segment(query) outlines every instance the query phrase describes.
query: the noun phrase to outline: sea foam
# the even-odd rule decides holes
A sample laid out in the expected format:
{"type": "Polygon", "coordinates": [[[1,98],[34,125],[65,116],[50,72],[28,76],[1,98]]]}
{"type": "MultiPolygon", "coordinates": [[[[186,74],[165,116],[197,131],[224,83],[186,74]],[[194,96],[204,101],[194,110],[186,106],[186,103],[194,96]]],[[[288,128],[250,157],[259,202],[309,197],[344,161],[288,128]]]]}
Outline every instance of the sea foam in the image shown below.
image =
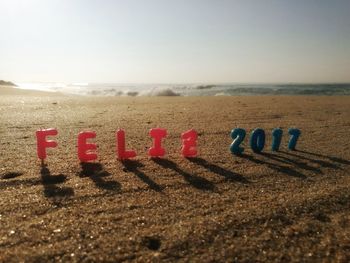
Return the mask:
{"type": "Polygon", "coordinates": [[[15,83],[20,89],[28,89],[44,91],[59,92],[67,94],[71,94],[89,96],[128,96],[132,97],[137,96],[218,96],[223,95],[227,96],[248,95],[350,95],[350,84],[346,83],[338,84],[204,84],[124,84],[102,83],[40,83],[15,83]]]}

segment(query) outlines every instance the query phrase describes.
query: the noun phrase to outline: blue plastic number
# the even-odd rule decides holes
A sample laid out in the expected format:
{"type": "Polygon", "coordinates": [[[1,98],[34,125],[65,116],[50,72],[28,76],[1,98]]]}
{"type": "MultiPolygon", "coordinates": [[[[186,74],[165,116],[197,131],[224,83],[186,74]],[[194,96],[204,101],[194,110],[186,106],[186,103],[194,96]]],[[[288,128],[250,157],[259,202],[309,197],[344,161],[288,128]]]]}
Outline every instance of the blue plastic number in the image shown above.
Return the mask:
{"type": "Polygon", "coordinates": [[[273,128],[272,134],[273,138],[272,136],[272,143],[271,150],[274,151],[278,151],[280,146],[283,133],[283,130],[279,128],[275,128],[274,130],[273,128]]]}
{"type": "Polygon", "coordinates": [[[288,144],[288,148],[291,150],[295,150],[295,149],[297,142],[298,139],[301,133],[301,131],[299,129],[295,128],[290,128],[288,131],[288,132],[291,136],[288,144]]]}
{"type": "Polygon", "coordinates": [[[252,131],[254,132],[251,133],[250,142],[250,146],[252,150],[256,153],[260,153],[263,149],[265,144],[265,133],[263,129],[258,128],[252,131]]]}
{"type": "Polygon", "coordinates": [[[231,131],[231,138],[234,140],[230,146],[230,151],[234,154],[238,155],[243,153],[244,149],[243,147],[240,147],[240,145],[244,139],[246,135],[246,131],[244,129],[238,128],[236,128],[231,131]]]}

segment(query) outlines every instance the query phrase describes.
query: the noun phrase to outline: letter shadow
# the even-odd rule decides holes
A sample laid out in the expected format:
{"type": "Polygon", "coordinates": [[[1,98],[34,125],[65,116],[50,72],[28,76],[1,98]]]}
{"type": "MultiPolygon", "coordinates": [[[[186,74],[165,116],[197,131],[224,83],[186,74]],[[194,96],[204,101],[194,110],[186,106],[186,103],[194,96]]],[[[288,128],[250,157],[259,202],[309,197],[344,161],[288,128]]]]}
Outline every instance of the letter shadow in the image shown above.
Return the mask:
{"type": "Polygon", "coordinates": [[[24,174],[22,172],[18,172],[12,171],[14,172],[8,172],[0,176],[0,180],[6,180],[0,183],[0,189],[5,189],[9,187],[28,186],[40,185],[43,183],[42,182],[41,178],[18,179],[14,179],[24,174]]]}
{"type": "Polygon", "coordinates": [[[246,159],[257,164],[267,165],[270,168],[278,172],[285,174],[289,176],[296,177],[301,179],[305,179],[306,177],[306,176],[298,171],[293,169],[289,167],[284,166],[277,164],[272,163],[267,161],[258,159],[252,156],[246,154],[242,154],[238,157],[241,157],[246,159]]]}
{"type": "Polygon", "coordinates": [[[188,173],[177,166],[177,164],[170,160],[157,158],[152,158],[153,161],[164,168],[171,169],[179,174],[184,177],[185,180],[194,187],[200,190],[209,191],[213,191],[215,190],[215,186],[213,183],[206,179],[202,177],[188,173]]]}
{"type": "Polygon", "coordinates": [[[314,153],[306,151],[299,150],[295,150],[294,153],[288,152],[286,151],[282,151],[282,153],[300,158],[302,158],[318,164],[324,167],[331,168],[336,168],[334,169],[340,168],[339,165],[341,164],[350,165],[350,161],[337,157],[332,156],[328,156],[314,153]],[[295,153],[299,153],[297,152],[306,154],[311,155],[318,157],[323,158],[330,160],[331,161],[326,161],[317,159],[313,159],[313,158],[300,155],[296,154],[295,153]],[[330,163],[333,162],[335,163],[330,163]]]}
{"type": "MultiPolygon", "coordinates": [[[[312,162],[321,166],[321,167],[325,167],[337,169],[339,168],[338,166],[331,163],[327,161],[319,160],[317,160],[296,154],[295,154],[291,152],[284,151],[280,151],[280,153],[289,156],[291,158],[295,158],[302,159],[306,161],[312,162]]],[[[296,152],[296,150],[293,150],[293,152],[296,152]]]]}
{"type": "Polygon", "coordinates": [[[21,172],[9,172],[7,173],[6,173],[0,177],[2,179],[10,179],[18,177],[24,174],[21,172]]]}
{"type": "Polygon", "coordinates": [[[322,172],[319,168],[313,167],[299,160],[294,160],[281,155],[274,154],[265,152],[262,152],[261,155],[273,160],[275,160],[275,161],[291,165],[296,165],[296,166],[301,168],[302,169],[322,174],[322,172]]]}
{"type": "Polygon", "coordinates": [[[103,168],[102,164],[98,163],[93,163],[83,162],[81,163],[80,164],[82,169],[80,173],[79,174],[80,177],[89,177],[94,183],[97,187],[102,189],[105,190],[111,191],[115,191],[117,192],[121,190],[121,185],[119,182],[115,181],[107,181],[102,178],[106,177],[112,175],[103,168]]]}
{"type": "Polygon", "coordinates": [[[214,164],[210,163],[204,159],[198,157],[194,158],[186,158],[191,162],[201,166],[205,168],[209,171],[218,175],[225,177],[226,180],[230,181],[234,181],[246,184],[249,183],[250,183],[250,181],[241,175],[236,173],[234,173],[231,171],[214,164]]]}
{"type": "Polygon", "coordinates": [[[42,163],[40,172],[41,176],[41,181],[44,187],[44,196],[48,198],[66,197],[73,196],[74,192],[73,188],[69,187],[60,187],[56,186],[56,184],[60,184],[65,182],[66,180],[66,176],[62,174],[55,175],[51,175],[51,173],[46,164],[42,163]]]}
{"type": "Polygon", "coordinates": [[[348,160],[333,156],[328,156],[314,153],[302,150],[296,150],[296,152],[299,152],[311,155],[313,155],[318,157],[327,158],[332,161],[343,164],[348,165],[350,165],[350,161],[348,160]]]}
{"type": "Polygon", "coordinates": [[[125,171],[128,171],[134,173],[135,175],[136,176],[149,186],[150,188],[151,189],[158,192],[162,192],[164,188],[164,187],[161,186],[154,181],[148,176],[140,170],[138,169],[144,166],[143,164],[138,161],[134,160],[132,160],[126,159],[128,160],[123,160],[121,161],[125,168],[125,171]]]}

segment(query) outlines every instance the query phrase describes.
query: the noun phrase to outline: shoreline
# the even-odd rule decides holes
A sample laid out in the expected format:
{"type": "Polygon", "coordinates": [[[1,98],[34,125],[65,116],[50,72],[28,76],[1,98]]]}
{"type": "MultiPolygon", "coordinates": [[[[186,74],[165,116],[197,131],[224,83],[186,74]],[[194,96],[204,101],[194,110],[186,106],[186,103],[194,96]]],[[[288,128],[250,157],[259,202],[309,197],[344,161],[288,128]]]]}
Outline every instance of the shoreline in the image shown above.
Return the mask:
{"type": "MultiPolygon", "coordinates": [[[[14,86],[6,86],[0,85],[0,96],[63,96],[65,95],[59,92],[50,92],[35,90],[28,89],[24,89],[14,86]]],[[[70,95],[73,96],[75,95],[70,95]]]]}
{"type": "MultiPolygon", "coordinates": [[[[90,84],[66,86],[64,83],[60,86],[56,83],[46,86],[42,83],[37,85],[37,91],[44,92],[58,92],[67,95],[85,96],[108,97],[160,97],[164,96],[174,97],[179,96],[183,97],[210,96],[350,96],[350,84],[342,83],[344,84],[285,84],[281,85],[275,84],[270,85],[264,84],[206,85],[187,85],[183,86],[175,85],[140,85],[98,84],[90,84]]],[[[35,87],[35,83],[25,87],[17,87],[17,89],[28,91],[31,87],[33,92],[35,87]]]]}

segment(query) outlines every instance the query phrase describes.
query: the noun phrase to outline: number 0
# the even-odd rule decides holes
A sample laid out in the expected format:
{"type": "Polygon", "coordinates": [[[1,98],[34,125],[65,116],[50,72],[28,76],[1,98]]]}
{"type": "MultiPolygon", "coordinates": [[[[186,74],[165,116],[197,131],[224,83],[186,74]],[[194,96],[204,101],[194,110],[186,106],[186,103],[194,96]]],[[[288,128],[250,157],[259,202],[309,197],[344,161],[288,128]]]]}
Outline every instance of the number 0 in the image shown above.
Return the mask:
{"type": "Polygon", "coordinates": [[[260,153],[263,149],[265,144],[265,133],[263,129],[258,128],[252,131],[254,132],[251,133],[250,142],[250,146],[252,150],[256,153],[260,153]]]}

